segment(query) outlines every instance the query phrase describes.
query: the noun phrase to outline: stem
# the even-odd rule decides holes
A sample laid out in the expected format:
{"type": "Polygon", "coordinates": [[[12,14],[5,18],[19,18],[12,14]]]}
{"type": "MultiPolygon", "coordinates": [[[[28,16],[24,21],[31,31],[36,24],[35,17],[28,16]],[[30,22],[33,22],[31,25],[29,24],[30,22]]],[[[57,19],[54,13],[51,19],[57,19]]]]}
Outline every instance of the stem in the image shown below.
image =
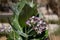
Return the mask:
{"type": "Polygon", "coordinates": [[[33,29],[30,29],[32,30],[28,31],[29,34],[33,29]]]}
{"type": "Polygon", "coordinates": [[[15,31],[14,33],[14,40],[15,40],[15,31]]]}
{"type": "MultiPolygon", "coordinates": [[[[29,32],[28,30],[28,34],[29,33],[34,29],[32,27],[29,32]]],[[[33,26],[34,28],[34,25],[33,26]]]]}
{"type": "MultiPolygon", "coordinates": [[[[27,32],[27,28],[26,30],[27,27],[25,25],[25,33],[28,35],[27,32]]],[[[28,40],[28,36],[26,39],[25,37],[25,40],[28,40]]]]}
{"type": "Polygon", "coordinates": [[[27,35],[27,31],[26,28],[28,27],[25,27],[25,32],[27,35]]]}

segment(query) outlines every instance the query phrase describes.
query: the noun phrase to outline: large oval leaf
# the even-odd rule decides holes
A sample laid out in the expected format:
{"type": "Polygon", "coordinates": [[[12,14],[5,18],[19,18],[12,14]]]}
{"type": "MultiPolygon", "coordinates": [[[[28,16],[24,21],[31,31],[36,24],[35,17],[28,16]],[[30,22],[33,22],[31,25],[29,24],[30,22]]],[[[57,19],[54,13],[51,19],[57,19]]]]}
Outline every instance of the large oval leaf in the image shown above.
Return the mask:
{"type": "Polygon", "coordinates": [[[19,16],[19,22],[22,27],[25,27],[27,25],[25,24],[27,20],[28,19],[32,16],[37,14],[37,9],[35,7],[31,8],[30,6],[26,4],[21,13],[19,16]]]}

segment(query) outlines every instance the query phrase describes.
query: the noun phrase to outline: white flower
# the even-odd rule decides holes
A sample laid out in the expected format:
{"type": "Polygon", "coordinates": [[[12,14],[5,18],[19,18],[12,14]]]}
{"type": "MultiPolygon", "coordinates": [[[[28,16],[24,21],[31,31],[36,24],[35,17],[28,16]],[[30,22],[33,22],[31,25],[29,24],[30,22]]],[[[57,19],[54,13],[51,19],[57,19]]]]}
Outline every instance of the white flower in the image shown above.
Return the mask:
{"type": "Polygon", "coordinates": [[[41,31],[37,31],[37,34],[41,34],[41,31]]]}
{"type": "Polygon", "coordinates": [[[7,29],[7,27],[4,27],[4,29],[7,29]]]}
{"type": "Polygon", "coordinates": [[[46,22],[43,22],[43,24],[46,24],[46,22]]]}
{"type": "Polygon", "coordinates": [[[46,27],[46,30],[48,30],[48,27],[46,27]]]}
{"type": "Polygon", "coordinates": [[[44,31],[46,30],[46,22],[42,19],[38,17],[32,16],[31,19],[30,17],[28,21],[26,21],[26,24],[30,26],[33,25],[35,25],[31,27],[35,28],[32,30],[34,30],[39,34],[40,34],[44,31]]]}
{"type": "Polygon", "coordinates": [[[43,21],[41,20],[37,23],[42,24],[43,21]]]}
{"type": "Polygon", "coordinates": [[[37,24],[37,26],[40,26],[40,24],[37,24]]]}
{"type": "Polygon", "coordinates": [[[36,27],[33,29],[37,30],[39,28],[36,27]]]}
{"type": "Polygon", "coordinates": [[[32,16],[32,18],[35,18],[35,16],[32,16]]]}
{"type": "Polygon", "coordinates": [[[34,23],[34,20],[32,18],[31,23],[34,23]]]}

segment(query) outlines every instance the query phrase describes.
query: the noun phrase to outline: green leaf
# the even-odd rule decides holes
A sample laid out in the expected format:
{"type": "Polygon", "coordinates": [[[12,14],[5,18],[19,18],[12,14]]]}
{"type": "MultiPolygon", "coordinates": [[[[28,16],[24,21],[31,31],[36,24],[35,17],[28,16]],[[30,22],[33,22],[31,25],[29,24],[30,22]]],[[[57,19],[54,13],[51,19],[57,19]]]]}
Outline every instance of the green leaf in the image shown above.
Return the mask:
{"type": "Polygon", "coordinates": [[[22,31],[22,29],[18,22],[18,19],[15,15],[15,18],[12,23],[13,27],[14,27],[18,30],[22,31]]]}
{"type": "Polygon", "coordinates": [[[22,27],[25,27],[26,26],[26,22],[31,16],[36,15],[37,15],[37,10],[34,6],[34,8],[32,8],[28,5],[26,4],[23,9],[20,15],[19,16],[19,22],[22,27]]]}
{"type": "Polygon", "coordinates": [[[48,30],[46,30],[45,33],[45,37],[48,37],[48,30]]]}
{"type": "Polygon", "coordinates": [[[25,5],[25,1],[22,1],[12,6],[12,11],[13,9],[14,16],[11,23],[13,26],[15,32],[18,34],[24,37],[28,37],[27,34],[23,33],[22,27],[19,25],[19,20],[18,22],[19,15],[25,5]],[[20,31],[18,32],[15,31],[20,31]]]}
{"type": "Polygon", "coordinates": [[[24,37],[28,37],[27,34],[23,33],[22,27],[20,26],[16,17],[15,18],[12,23],[12,25],[15,25],[13,27],[16,29],[17,33],[18,34],[24,37]]]}

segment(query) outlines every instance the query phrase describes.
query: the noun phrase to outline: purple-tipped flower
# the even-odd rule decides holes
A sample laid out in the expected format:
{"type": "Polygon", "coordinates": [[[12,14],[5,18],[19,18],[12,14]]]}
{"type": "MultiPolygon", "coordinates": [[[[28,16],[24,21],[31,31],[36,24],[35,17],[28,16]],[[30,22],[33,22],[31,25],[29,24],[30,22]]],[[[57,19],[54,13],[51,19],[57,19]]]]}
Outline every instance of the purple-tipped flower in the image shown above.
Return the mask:
{"type": "Polygon", "coordinates": [[[38,17],[32,16],[31,18],[29,18],[29,20],[26,21],[26,24],[30,26],[32,26],[33,30],[35,30],[38,34],[41,34],[43,31],[45,31],[46,28],[46,22],[42,19],[38,17]],[[32,25],[33,25],[33,26],[32,25]]]}
{"type": "Polygon", "coordinates": [[[31,26],[30,21],[28,19],[26,22],[27,25],[31,26]]]}
{"type": "Polygon", "coordinates": [[[12,31],[12,29],[11,25],[5,24],[1,24],[0,31],[0,32],[4,32],[7,33],[12,31]]]}
{"type": "Polygon", "coordinates": [[[2,28],[0,28],[0,32],[4,32],[4,29],[2,28]]]}
{"type": "Polygon", "coordinates": [[[10,26],[8,26],[6,30],[5,28],[5,32],[7,33],[12,31],[12,27],[10,26]]]}

